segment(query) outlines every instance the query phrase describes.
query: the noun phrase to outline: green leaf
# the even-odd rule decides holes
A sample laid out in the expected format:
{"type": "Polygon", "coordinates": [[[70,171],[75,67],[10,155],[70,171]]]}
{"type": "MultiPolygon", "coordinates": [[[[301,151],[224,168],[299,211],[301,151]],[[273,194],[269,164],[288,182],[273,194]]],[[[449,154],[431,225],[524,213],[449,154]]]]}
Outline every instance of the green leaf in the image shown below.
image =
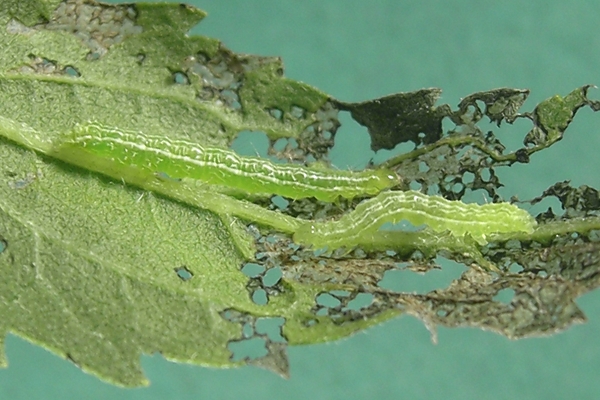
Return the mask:
{"type": "MultiPolygon", "coordinates": [[[[240,271],[245,261],[254,255],[254,245],[243,224],[227,215],[193,208],[56,161],[27,149],[33,148],[43,152],[56,135],[91,119],[113,126],[190,138],[204,144],[227,146],[241,130],[261,130],[274,138],[295,136],[302,147],[312,143],[310,137],[299,138],[306,128],[320,123],[315,114],[328,97],[306,85],[281,78],[280,59],[234,55],[213,39],[184,35],[205,14],[197,9],[171,4],[113,6],[90,3],[31,1],[3,3],[0,9],[2,52],[0,59],[0,135],[13,139],[30,135],[25,148],[5,139],[0,142],[0,174],[4,182],[0,187],[0,235],[3,244],[0,256],[0,338],[11,332],[47,348],[79,365],[83,369],[118,385],[133,386],[147,384],[139,365],[140,354],[159,352],[167,359],[217,367],[239,365],[252,360],[232,355],[235,344],[255,336],[270,355],[255,362],[286,375],[285,341],[280,344],[260,331],[242,333],[244,325],[283,324],[275,317],[298,321],[307,319],[320,287],[293,282],[276,284],[286,292],[263,307],[252,301],[248,277],[240,271]],[[243,97],[225,90],[243,80],[243,97]],[[207,58],[215,61],[207,67],[197,60],[207,58]],[[77,15],[87,15],[85,23],[78,21],[77,15]]],[[[334,339],[378,322],[382,318],[354,323],[341,329],[324,324],[306,336],[299,330],[288,334],[289,341],[306,342],[334,339]]],[[[5,366],[4,346],[0,346],[0,363],[5,366]]]]}
{"type": "MultiPolygon", "coordinates": [[[[338,111],[347,111],[370,131],[373,149],[390,148],[410,140],[416,148],[382,163],[402,177],[401,189],[415,188],[453,200],[467,199],[469,192],[483,191],[491,201],[500,201],[498,168],[531,161],[535,153],[559,142],[580,107],[600,108],[600,103],[587,98],[588,85],[541,102],[532,112],[518,113],[530,91],[505,88],[467,95],[454,111],[449,105],[435,105],[442,90],[433,88],[356,103],[339,101],[305,84],[284,78],[281,59],[235,54],[215,39],[185,35],[206,14],[192,7],[173,4],[110,5],[70,0],[11,0],[0,3],[0,191],[0,341],[10,332],[43,346],[103,379],[122,386],[147,385],[139,364],[140,355],[158,352],[169,360],[216,367],[254,364],[287,376],[286,346],[336,340],[406,312],[423,320],[434,336],[436,326],[474,326],[517,338],[557,332],[585,319],[574,299],[600,285],[600,199],[596,188],[558,183],[522,207],[555,196],[560,200],[565,215],[550,210],[537,216],[538,228],[532,233],[491,234],[487,244],[432,231],[380,230],[361,246],[322,253],[294,244],[291,236],[302,219],[334,219],[352,211],[363,198],[328,203],[307,199],[293,201],[209,190],[194,182],[146,181],[127,168],[103,175],[53,159],[52,145],[58,136],[92,120],[122,129],[191,140],[206,146],[227,148],[242,130],[263,131],[270,140],[269,154],[283,160],[326,164],[339,125],[338,111]],[[382,284],[386,273],[405,269],[423,274],[437,268],[437,256],[470,266],[449,288],[420,295],[395,291],[382,284]],[[499,126],[524,117],[533,123],[520,148],[509,153],[495,133],[477,126],[484,116],[499,126]],[[451,132],[441,130],[444,117],[457,124],[451,132]],[[513,290],[508,302],[497,298],[506,291],[513,290]]],[[[8,365],[0,344],[0,365],[8,365]]]]}

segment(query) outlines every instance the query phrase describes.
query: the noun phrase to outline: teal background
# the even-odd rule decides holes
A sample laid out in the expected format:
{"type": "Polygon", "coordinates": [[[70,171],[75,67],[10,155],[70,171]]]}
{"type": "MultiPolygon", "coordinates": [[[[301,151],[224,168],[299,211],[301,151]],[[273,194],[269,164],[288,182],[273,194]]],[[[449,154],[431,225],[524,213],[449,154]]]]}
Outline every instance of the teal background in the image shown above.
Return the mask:
{"type": "MultiPolygon", "coordinates": [[[[445,90],[441,101],[455,106],[461,98],[473,92],[505,86],[532,89],[531,97],[523,109],[531,109],[537,102],[556,93],[565,94],[582,84],[600,83],[600,39],[599,30],[600,6],[597,1],[506,1],[498,2],[413,0],[409,1],[311,0],[296,1],[200,0],[191,3],[209,12],[209,17],[191,32],[219,38],[235,52],[283,56],[288,77],[309,83],[342,100],[360,101],[396,92],[435,86],[445,90]]],[[[81,372],[73,365],[12,335],[6,341],[10,367],[0,371],[0,400],[8,399],[359,399],[422,399],[591,399],[600,397],[600,344],[600,291],[579,298],[578,302],[590,321],[551,337],[511,341],[493,333],[472,329],[439,329],[439,343],[434,345],[422,323],[411,317],[401,317],[336,343],[289,348],[292,378],[286,381],[267,371],[251,367],[234,370],[217,370],[170,363],[158,356],[142,356],[142,365],[152,383],[149,388],[126,390],[115,388],[81,372]]],[[[585,109],[580,112],[561,143],[533,157],[531,163],[499,172],[507,186],[502,193],[507,197],[517,193],[522,198],[534,197],[555,182],[571,178],[573,185],[587,184],[599,188],[600,115],[585,109]]],[[[338,133],[333,159],[338,167],[361,166],[372,157],[366,130],[344,118],[349,124],[338,133]]],[[[403,275],[399,284],[403,290],[422,291],[445,286],[465,269],[447,263],[445,271],[424,276],[403,275]]],[[[526,122],[502,129],[500,137],[514,150],[529,127],[526,122]]],[[[248,151],[264,149],[266,141],[253,136],[258,141],[245,144],[248,151]]]]}

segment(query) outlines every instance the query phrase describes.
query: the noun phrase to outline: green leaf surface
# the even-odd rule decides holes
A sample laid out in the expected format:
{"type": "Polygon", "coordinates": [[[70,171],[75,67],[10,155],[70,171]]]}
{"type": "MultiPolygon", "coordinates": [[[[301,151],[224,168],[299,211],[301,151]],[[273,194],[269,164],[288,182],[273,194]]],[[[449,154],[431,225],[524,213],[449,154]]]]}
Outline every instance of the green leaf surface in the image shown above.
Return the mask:
{"type": "MultiPolygon", "coordinates": [[[[368,128],[375,151],[411,141],[415,148],[382,163],[402,178],[401,186],[459,201],[474,191],[495,202],[501,200],[498,190],[503,184],[494,170],[533,160],[533,155],[559,142],[580,107],[600,110],[600,103],[587,97],[588,85],[543,101],[531,112],[518,112],[530,91],[504,88],[464,96],[455,111],[447,104],[435,106],[442,90],[433,88],[356,103],[339,101],[310,86],[285,78],[280,58],[235,54],[215,39],[185,35],[206,14],[196,8],[175,4],[138,4],[110,5],[78,0],[9,0],[0,3],[0,246],[0,341],[11,332],[49,349],[100,378],[125,387],[148,384],[140,369],[140,355],[158,352],[169,360],[216,367],[257,365],[288,376],[287,346],[336,340],[403,313],[421,318],[435,337],[435,326],[475,326],[515,338],[553,333],[585,320],[574,299],[600,285],[600,196],[595,188],[558,183],[533,200],[518,203],[523,207],[557,196],[565,213],[549,211],[536,216],[538,227],[533,233],[490,234],[486,243],[425,230],[379,230],[357,247],[322,252],[293,243],[291,236],[303,219],[337,219],[354,209],[362,198],[323,202],[312,199],[290,200],[213,190],[195,182],[141,179],[133,168],[101,174],[54,159],[53,144],[58,136],[89,120],[120,129],[189,140],[204,146],[228,148],[241,131],[262,131],[270,141],[269,154],[283,162],[316,162],[324,169],[339,125],[338,111],[349,111],[355,120],[368,128]],[[424,274],[437,268],[436,257],[443,257],[470,267],[446,289],[420,294],[396,292],[382,284],[387,271],[407,270],[424,274]],[[485,117],[498,125],[525,118],[533,123],[520,148],[509,153],[496,134],[477,125],[485,117]],[[495,299],[506,288],[515,292],[508,304],[495,299]],[[447,133],[442,130],[442,119],[449,118],[457,127],[447,133]]],[[[0,342],[0,365],[8,365],[0,342]]]]}
{"type": "MultiPolygon", "coordinates": [[[[123,386],[147,385],[139,366],[140,355],[158,352],[168,359],[210,366],[234,366],[247,360],[233,358],[229,344],[247,337],[239,320],[223,318],[228,309],[248,316],[252,322],[274,316],[295,319],[309,314],[319,287],[288,283],[286,296],[279,296],[266,307],[251,301],[247,276],[240,271],[244,261],[253,254],[253,245],[237,219],[193,208],[56,161],[3,139],[0,143],[0,234],[3,245],[0,255],[0,338],[11,332],[47,348],[97,376],[123,386]]],[[[0,108],[2,136],[12,138],[26,131],[39,139],[28,147],[42,150],[57,134],[89,119],[125,128],[189,138],[212,146],[227,146],[239,131],[260,129],[270,135],[297,137],[317,119],[314,115],[327,97],[304,84],[281,78],[280,60],[232,54],[216,40],[184,34],[205,15],[200,10],[173,4],[144,4],[116,6],[75,2],[4,2],[0,8],[1,40],[0,108]],[[243,104],[227,103],[223,91],[244,78],[243,104]],[[194,60],[203,57],[221,57],[210,72],[194,60]],[[227,62],[238,66],[234,75],[219,72],[227,62]],[[293,108],[303,107],[305,115],[287,116],[293,108]],[[275,107],[286,115],[275,119],[268,110],[275,107]],[[76,17],[81,14],[92,16],[83,24],[76,17]],[[200,73],[183,74],[184,68],[200,73]]],[[[335,339],[379,321],[360,321],[341,329],[325,324],[310,333],[317,341],[335,339]]],[[[275,361],[265,366],[287,375],[285,352],[276,353],[269,337],[257,333],[251,334],[267,343],[275,361]]],[[[0,345],[0,364],[7,366],[3,349],[0,345]]],[[[297,342],[316,341],[298,334],[297,342]]]]}

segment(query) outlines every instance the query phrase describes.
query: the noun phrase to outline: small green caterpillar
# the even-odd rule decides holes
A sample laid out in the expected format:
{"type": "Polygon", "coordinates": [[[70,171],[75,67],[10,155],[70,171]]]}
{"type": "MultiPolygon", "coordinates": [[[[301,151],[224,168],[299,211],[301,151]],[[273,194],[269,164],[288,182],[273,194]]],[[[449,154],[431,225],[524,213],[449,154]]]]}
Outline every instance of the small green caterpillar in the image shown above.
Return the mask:
{"type": "Polygon", "coordinates": [[[208,184],[219,185],[244,191],[253,194],[273,194],[294,199],[312,197],[329,203],[340,197],[351,198],[361,195],[374,195],[397,184],[399,178],[391,171],[382,169],[357,172],[347,171],[313,169],[297,165],[287,165],[275,164],[267,160],[251,157],[241,157],[232,151],[216,148],[203,147],[193,143],[181,140],[174,140],[161,136],[146,135],[139,132],[123,131],[96,123],[90,123],[76,127],[69,135],[64,135],[54,147],[54,153],[58,158],[85,167],[91,157],[109,158],[115,166],[134,167],[147,173],[163,173],[174,179],[186,178],[199,180],[208,184]]]}
{"type": "Polygon", "coordinates": [[[344,215],[338,221],[309,222],[299,228],[294,235],[294,241],[319,248],[335,249],[343,246],[351,247],[361,243],[369,242],[369,237],[385,223],[397,223],[404,219],[416,226],[425,224],[436,232],[450,231],[453,235],[460,237],[469,234],[480,244],[485,244],[487,235],[494,233],[519,232],[532,232],[536,224],[535,219],[528,213],[509,203],[496,203],[480,205],[447,200],[439,196],[430,196],[414,191],[386,191],[359,204],[354,211],[344,215]]]}

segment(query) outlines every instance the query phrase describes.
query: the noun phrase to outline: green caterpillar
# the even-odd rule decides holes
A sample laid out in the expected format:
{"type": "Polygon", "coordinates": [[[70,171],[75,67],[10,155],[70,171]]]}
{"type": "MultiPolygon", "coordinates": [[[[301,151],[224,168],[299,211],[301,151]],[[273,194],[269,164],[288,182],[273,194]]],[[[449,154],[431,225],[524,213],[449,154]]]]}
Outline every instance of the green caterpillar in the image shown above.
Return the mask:
{"type": "Polygon", "coordinates": [[[90,123],[77,127],[72,133],[65,135],[55,144],[54,153],[61,159],[84,167],[91,157],[110,158],[114,164],[137,168],[141,171],[152,173],[163,173],[174,179],[190,178],[214,185],[220,185],[253,194],[273,194],[294,199],[313,197],[330,203],[339,197],[351,198],[361,195],[374,195],[397,184],[399,178],[390,171],[382,169],[357,172],[306,168],[298,165],[287,165],[275,164],[267,160],[253,157],[241,157],[231,150],[203,147],[188,141],[170,139],[160,136],[150,136],[139,132],[123,131],[96,123],[90,123]]]}
{"type": "Polygon", "coordinates": [[[405,220],[416,226],[424,224],[438,232],[449,231],[454,235],[459,237],[469,234],[480,244],[485,244],[487,235],[494,233],[521,232],[531,233],[536,225],[535,219],[528,213],[509,203],[498,203],[479,205],[447,200],[439,196],[430,196],[414,191],[387,191],[360,203],[353,212],[343,215],[338,221],[318,222],[309,222],[299,228],[294,235],[294,240],[299,243],[312,245],[317,248],[327,247],[332,250],[343,246],[350,247],[369,241],[369,237],[385,223],[396,223],[405,220]]]}
{"type": "Polygon", "coordinates": [[[397,177],[386,169],[361,172],[318,170],[296,166],[275,164],[256,158],[241,157],[228,150],[201,147],[193,143],[133,132],[125,132],[94,123],[85,124],[51,142],[46,141],[33,129],[3,120],[4,136],[25,146],[65,161],[168,196],[202,208],[270,226],[281,232],[292,234],[295,242],[306,246],[333,249],[372,243],[376,233],[384,223],[395,223],[406,220],[416,226],[425,224],[435,231],[447,231],[458,237],[470,235],[480,244],[485,244],[487,236],[494,233],[532,232],[537,222],[527,212],[507,203],[478,205],[446,200],[438,196],[429,196],[413,191],[406,192],[386,190],[397,183],[397,177]],[[291,198],[312,197],[325,201],[333,201],[339,196],[377,195],[361,203],[337,221],[306,221],[263,208],[250,202],[236,199],[212,189],[212,184],[223,185],[252,193],[277,194],[291,198]],[[176,179],[166,180],[156,178],[159,172],[176,179]]]}

